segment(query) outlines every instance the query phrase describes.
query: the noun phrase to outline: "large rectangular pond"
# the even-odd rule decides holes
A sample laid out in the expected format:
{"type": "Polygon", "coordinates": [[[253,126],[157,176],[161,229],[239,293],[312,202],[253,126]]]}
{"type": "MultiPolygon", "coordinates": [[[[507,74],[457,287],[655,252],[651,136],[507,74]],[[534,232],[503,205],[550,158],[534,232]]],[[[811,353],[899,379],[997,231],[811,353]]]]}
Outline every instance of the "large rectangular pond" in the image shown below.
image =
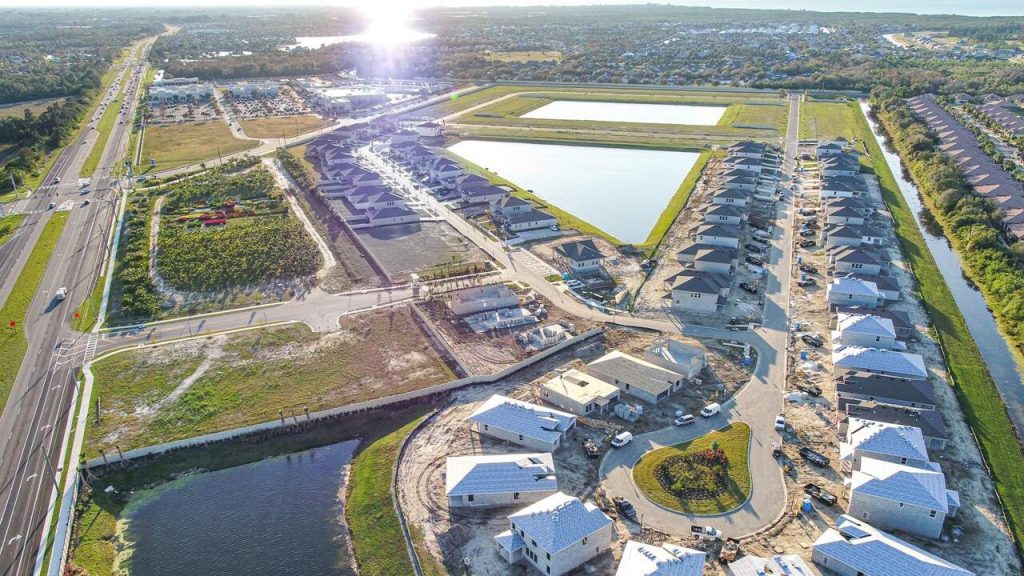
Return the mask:
{"type": "Polygon", "coordinates": [[[130,573],[151,576],[194,574],[225,576],[275,576],[283,574],[350,575],[344,536],[342,500],[346,469],[358,442],[348,441],[232,468],[190,476],[135,494],[122,514],[127,523],[126,538],[132,546],[129,562],[130,573]]]}
{"type": "Polygon", "coordinates": [[[721,106],[704,106],[686,105],[558,100],[535,109],[521,116],[523,118],[563,120],[592,121],[714,126],[719,122],[727,107],[721,106]]]}
{"type": "Polygon", "coordinates": [[[687,174],[697,160],[698,153],[606,147],[472,140],[464,140],[450,147],[450,151],[532,192],[544,200],[588,222],[624,242],[638,244],[643,243],[687,174]]]}

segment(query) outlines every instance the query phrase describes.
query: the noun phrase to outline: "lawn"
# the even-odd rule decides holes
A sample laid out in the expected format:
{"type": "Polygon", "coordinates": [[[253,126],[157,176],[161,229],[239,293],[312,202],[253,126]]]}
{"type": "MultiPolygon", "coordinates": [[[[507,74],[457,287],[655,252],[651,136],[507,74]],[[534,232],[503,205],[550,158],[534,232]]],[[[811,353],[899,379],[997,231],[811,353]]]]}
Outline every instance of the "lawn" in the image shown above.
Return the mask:
{"type": "MultiPolygon", "coordinates": [[[[318,425],[300,433],[278,435],[258,442],[239,440],[167,453],[140,466],[116,467],[109,470],[92,470],[100,476],[90,483],[95,487],[117,486],[118,492],[109,494],[97,489],[94,493],[84,487],[76,504],[75,523],[71,543],[70,564],[83,569],[90,576],[113,576],[115,560],[121,541],[118,524],[122,512],[134,489],[154,487],[187,474],[218,470],[258,461],[263,459],[357,438],[361,439],[361,446],[375,446],[378,439],[421,418],[436,406],[420,403],[407,407],[361,413],[318,425]]],[[[400,538],[394,545],[401,546],[402,558],[407,558],[400,538]]],[[[390,476],[384,487],[390,487],[390,476]]],[[[339,558],[348,557],[340,551],[339,558]]],[[[392,512],[391,516],[397,523],[397,518],[392,512]]]]}
{"type": "MultiPolygon", "coordinates": [[[[913,213],[903,197],[865,118],[855,102],[848,105],[854,118],[857,138],[865,143],[872,159],[871,167],[879,177],[882,195],[892,216],[903,254],[908,261],[917,282],[917,292],[927,311],[940,344],[959,403],[975,436],[992,476],[1012,533],[1019,549],[1024,547],[1024,468],[1020,464],[1024,459],[1024,452],[1017,438],[1001,397],[967,327],[966,322],[940,272],[915,221],[913,213]]],[[[928,205],[931,201],[921,196],[928,205]]]]}
{"type": "Polygon", "coordinates": [[[404,538],[392,497],[393,475],[401,444],[422,419],[420,418],[377,440],[365,447],[351,464],[349,488],[345,510],[359,573],[364,576],[385,576],[414,573],[405,544],[404,538]]]}
{"type": "Polygon", "coordinates": [[[852,135],[856,133],[859,111],[854,109],[849,103],[815,102],[808,101],[800,104],[799,138],[803,140],[809,139],[824,140],[830,140],[840,137],[850,139],[852,135]]]}
{"type": "Polygon", "coordinates": [[[221,120],[165,125],[150,125],[146,127],[142,147],[140,172],[160,171],[196,163],[203,163],[256,147],[260,142],[238,139],[233,136],[229,127],[221,120]]]}
{"type": "Polygon", "coordinates": [[[95,381],[94,396],[100,403],[100,414],[91,413],[86,438],[90,453],[116,445],[130,449],[277,419],[280,413],[301,415],[306,407],[311,412],[413,390],[455,379],[407,308],[402,307],[344,317],[342,330],[324,334],[314,333],[304,325],[297,324],[130,351],[104,358],[94,364],[95,381]]]}
{"type": "Polygon", "coordinates": [[[331,125],[331,121],[315,115],[268,117],[264,118],[239,120],[246,135],[253,138],[290,138],[331,125]]]}
{"type": "Polygon", "coordinates": [[[0,246],[2,246],[14,236],[20,226],[22,221],[24,218],[24,214],[15,214],[0,218],[0,246]]]}
{"type": "Polygon", "coordinates": [[[24,326],[29,307],[35,297],[51,255],[59,240],[69,213],[65,211],[58,211],[52,215],[43,230],[0,312],[0,321],[2,325],[0,336],[0,412],[5,405],[21,366],[28,344],[24,334],[24,326]],[[11,321],[17,323],[15,328],[8,327],[11,321]]]}
{"type": "Polygon", "coordinates": [[[748,461],[751,431],[748,425],[740,422],[685,443],[658,449],[645,454],[633,469],[633,479],[645,496],[663,507],[691,514],[718,514],[735,509],[746,501],[751,491],[751,478],[748,461]],[[724,454],[728,462],[724,478],[727,485],[718,493],[708,497],[701,496],[681,497],[666,487],[659,477],[667,471],[668,477],[683,483],[688,490],[711,478],[702,474],[703,466],[693,463],[716,445],[724,454]]]}

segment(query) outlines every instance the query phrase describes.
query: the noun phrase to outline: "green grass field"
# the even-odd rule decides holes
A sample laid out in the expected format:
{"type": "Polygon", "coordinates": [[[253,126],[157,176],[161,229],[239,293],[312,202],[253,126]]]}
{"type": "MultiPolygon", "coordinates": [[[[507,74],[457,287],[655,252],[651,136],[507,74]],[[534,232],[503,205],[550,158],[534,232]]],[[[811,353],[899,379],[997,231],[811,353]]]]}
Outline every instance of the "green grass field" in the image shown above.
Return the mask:
{"type": "Polygon", "coordinates": [[[24,214],[15,214],[0,218],[0,246],[2,246],[14,236],[21,224],[24,218],[24,214]]]}
{"type": "Polygon", "coordinates": [[[411,422],[366,446],[352,462],[345,512],[352,538],[352,542],[359,573],[364,576],[387,576],[414,573],[407,551],[399,520],[392,499],[392,478],[400,447],[404,440],[423,418],[411,422]]]}
{"type": "Polygon", "coordinates": [[[0,412],[5,406],[27,350],[28,343],[24,335],[24,327],[29,308],[37,292],[48,262],[58,242],[69,214],[67,211],[60,211],[53,214],[45,226],[0,312],[0,373],[0,412]],[[8,326],[11,321],[17,323],[13,329],[8,326]]]}
{"type": "Polygon", "coordinates": [[[331,121],[312,115],[298,116],[270,117],[265,118],[241,120],[240,123],[246,135],[253,138],[291,138],[330,125],[331,121]]]}
{"type": "Polygon", "coordinates": [[[207,163],[216,164],[218,158],[259,146],[259,142],[238,139],[233,136],[229,127],[221,119],[204,122],[163,125],[150,125],[146,127],[141,158],[140,173],[165,170],[196,163],[207,163]]]}
{"type": "Polygon", "coordinates": [[[860,112],[846,103],[816,102],[803,102],[800,107],[799,138],[804,139],[830,140],[840,137],[848,139],[857,132],[857,123],[860,112]]]}
{"type": "Polygon", "coordinates": [[[25,111],[28,110],[37,115],[45,111],[47,107],[56,102],[63,100],[63,98],[50,98],[46,99],[0,105],[0,119],[12,117],[19,117],[23,116],[25,111]]]}
{"type": "Polygon", "coordinates": [[[903,254],[909,263],[917,282],[917,291],[931,320],[946,361],[957,398],[989,468],[1018,548],[1024,549],[1024,469],[1024,450],[1017,440],[1003,402],[967,326],[966,322],[940,272],[915,221],[913,213],[903,197],[865,118],[855,102],[847,105],[854,120],[852,134],[865,143],[872,159],[871,167],[879,177],[883,198],[892,216],[903,254]]]}
{"type": "Polygon", "coordinates": [[[197,343],[182,343],[120,353],[94,363],[94,396],[102,403],[99,417],[92,413],[85,440],[90,450],[112,449],[115,441],[123,450],[190,437],[276,419],[282,409],[285,415],[302,415],[306,407],[312,412],[421,388],[455,379],[454,375],[437,353],[407,308],[394,308],[346,317],[341,331],[325,334],[312,333],[305,325],[297,324],[232,334],[197,343]],[[171,393],[189,378],[193,381],[175,396],[171,393]]]}
{"type": "Polygon", "coordinates": [[[751,432],[748,425],[740,422],[685,443],[658,449],[644,455],[633,469],[633,477],[637,486],[649,499],[666,508],[692,514],[718,514],[735,509],[746,501],[751,491],[751,477],[748,460],[751,432]],[[661,486],[656,475],[658,470],[669,458],[684,457],[711,448],[715,442],[725,452],[728,462],[728,485],[723,493],[714,498],[685,500],[661,486]]]}
{"type": "Polygon", "coordinates": [[[117,97],[108,104],[106,109],[100,119],[96,130],[98,137],[91,149],[89,155],[86,159],[81,172],[82,177],[88,177],[92,175],[98,167],[104,150],[119,116],[121,97],[117,97]]]}
{"type": "Polygon", "coordinates": [[[77,317],[73,315],[71,322],[72,329],[81,332],[86,332],[91,330],[97,319],[101,303],[103,290],[105,279],[105,274],[98,277],[97,282],[87,299],[76,309],[75,313],[77,317]]]}

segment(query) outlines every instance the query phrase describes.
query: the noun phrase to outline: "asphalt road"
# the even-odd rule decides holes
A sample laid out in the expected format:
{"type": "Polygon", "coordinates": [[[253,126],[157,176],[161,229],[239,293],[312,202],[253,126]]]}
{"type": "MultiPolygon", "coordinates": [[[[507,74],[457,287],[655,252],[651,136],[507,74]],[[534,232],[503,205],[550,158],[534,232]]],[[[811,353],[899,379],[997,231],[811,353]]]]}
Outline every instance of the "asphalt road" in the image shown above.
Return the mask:
{"type": "MultiPolygon", "coordinates": [[[[40,542],[48,528],[48,513],[56,495],[56,476],[61,468],[59,453],[69,418],[75,383],[75,371],[92,348],[87,335],[75,334],[67,325],[75,309],[89,296],[96,283],[105,252],[119,194],[110,188],[112,168],[125,153],[144,68],[141,53],[151,45],[149,38],[135,45],[125,65],[132,71],[127,76],[120,74],[103,99],[109,99],[121,90],[123,81],[133,90],[123,98],[129,104],[121,117],[123,124],[115,124],[90,183],[91,193],[82,195],[76,179],[93,147],[99,140],[98,132],[87,128],[85,134],[66,148],[44,181],[44,186],[20,207],[29,213],[12,249],[0,256],[0,272],[4,275],[1,295],[5,299],[51,212],[46,206],[52,202],[69,213],[65,228],[49,262],[22,329],[30,344],[0,421],[0,576],[32,574],[41,558],[40,542]],[[57,303],[53,295],[61,287],[68,289],[65,301],[57,303]]],[[[97,125],[103,112],[96,109],[90,125],[97,125]]]]}

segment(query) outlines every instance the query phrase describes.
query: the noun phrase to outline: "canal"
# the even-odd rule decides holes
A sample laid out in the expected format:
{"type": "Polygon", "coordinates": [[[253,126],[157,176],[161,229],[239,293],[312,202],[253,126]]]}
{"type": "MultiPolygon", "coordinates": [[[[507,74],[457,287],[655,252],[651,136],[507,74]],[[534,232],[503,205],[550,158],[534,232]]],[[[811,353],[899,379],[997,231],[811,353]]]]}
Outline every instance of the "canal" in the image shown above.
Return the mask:
{"type": "Polygon", "coordinates": [[[896,180],[902,195],[914,213],[915,220],[939,269],[959,308],[1002,397],[1007,405],[1011,419],[1019,431],[1024,429],[1024,367],[1008,345],[1005,338],[999,331],[994,317],[988,309],[982,294],[968,283],[963,275],[961,261],[945,237],[930,233],[922,222],[921,215],[925,208],[915,185],[904,178],[901,161],[898,155],[888,149],[879,127],[868,115],[868,104],[862,101],[861,107],[882,150],[889,168],[896,180]]]}
{"type": "Polygon", "coordinates": [[[128,562],[129,573],[150,576],[197,574],[220,576],[267,576],[284,574],[323,575],[354,575],[349,568],[342,504],[347,468],[358,441],[347,441],[218,471],[193,475],[135,494],[125,510],[126,528],[125,536],[132,549],[128,562]]]}

